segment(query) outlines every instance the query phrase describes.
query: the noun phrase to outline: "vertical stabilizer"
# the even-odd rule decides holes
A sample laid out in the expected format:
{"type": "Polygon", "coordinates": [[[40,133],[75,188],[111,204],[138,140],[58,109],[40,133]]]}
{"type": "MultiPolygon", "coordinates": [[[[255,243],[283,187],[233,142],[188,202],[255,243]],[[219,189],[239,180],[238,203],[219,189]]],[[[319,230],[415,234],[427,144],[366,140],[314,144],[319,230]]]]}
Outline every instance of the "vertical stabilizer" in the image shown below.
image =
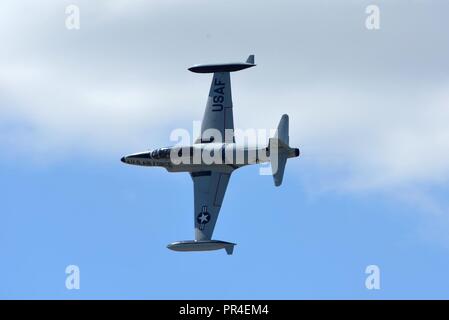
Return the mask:
{"type": "Polygon", "coordinates": [[[281,118],[277,129],[274,137],[269,139],[269,148],[271,165],[274,182],[275,186],[279,186],[282,184],[286,163],[288,158],[295,157],[299,156],[299,149],[295,148],[291,148],[289,145],[289,118],[287,114],[284,114],[281,118]]]}
{"type": "Polygon", "coordinates": [[[289,118],[287,114],[284,114],[281,118],[275,135],[274,137],[278,139],[284,144],[288,146],[289,144],[289,118]]]}

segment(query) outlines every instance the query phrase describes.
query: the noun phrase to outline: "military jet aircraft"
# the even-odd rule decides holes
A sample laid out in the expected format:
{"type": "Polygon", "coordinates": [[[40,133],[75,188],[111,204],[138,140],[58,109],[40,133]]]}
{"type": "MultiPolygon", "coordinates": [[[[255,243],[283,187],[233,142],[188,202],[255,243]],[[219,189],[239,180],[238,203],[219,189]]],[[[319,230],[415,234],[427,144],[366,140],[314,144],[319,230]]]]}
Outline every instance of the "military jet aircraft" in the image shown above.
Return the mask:
{"type": "Polygon", "coordinates": [[[228,254],[232,254],[235,243],[211,239],[230,177],[233,171],[243,166],[271,161],[272,172],[275,186],[280,186],[282,182],[287,158],[299,157],[299,149],[289,147],[289,118],[285,113],[281,118],[275,136],[269,139],[268,146],[264,147],[240,146],[235,144],[233,116],[233,108],[231,92],[230,72],[238,71],[256,66],[253,54],[245,62],[195,65],[188,69],[196,73],[214,73],[201,126],[201,135],[192,146],[178,146],[162,148],[132,154],[122,157],[121,161],[128,164],[143,166],[158,166],[166,168],[170,172],[190,172],[194,187],[194,214],[195,240],[173,242],[167,246],[170,250],[179,251],[201,251],[225,249],[228,254]]]}

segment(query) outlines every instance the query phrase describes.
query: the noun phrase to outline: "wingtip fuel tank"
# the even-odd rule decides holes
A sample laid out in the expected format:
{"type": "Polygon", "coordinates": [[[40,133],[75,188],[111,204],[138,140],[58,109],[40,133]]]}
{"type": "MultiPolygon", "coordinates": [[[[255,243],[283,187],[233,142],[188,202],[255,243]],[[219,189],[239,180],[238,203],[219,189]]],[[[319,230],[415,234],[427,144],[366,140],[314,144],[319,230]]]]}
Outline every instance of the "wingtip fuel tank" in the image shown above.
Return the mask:
{"type": "Polygon", "coordinates": [[[185,241],[179,241],[171,243],[166,248],[176,251],[209,251],[214,250],[225,249],[228,255],[231,255],[236,244],[229,242],[217,240],[189,240],[185,241]]]}

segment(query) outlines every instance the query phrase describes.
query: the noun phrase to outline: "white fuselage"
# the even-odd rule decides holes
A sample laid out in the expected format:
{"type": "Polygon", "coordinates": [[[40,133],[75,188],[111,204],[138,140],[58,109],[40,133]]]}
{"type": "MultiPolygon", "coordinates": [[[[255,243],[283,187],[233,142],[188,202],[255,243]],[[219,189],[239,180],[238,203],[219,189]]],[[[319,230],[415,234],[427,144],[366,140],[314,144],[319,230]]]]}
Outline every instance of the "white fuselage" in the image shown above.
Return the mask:
{"type": "Polygon", "coordinates": [[[122,162],[129,164],[143,166],[158,166],[166,168],[169,172],[193,172],[209,170],[213,169],[217,171],[228,172],[243,166],[253,164],[262,163],[270,161],[268,147],[239,146],[234,143],[202,143],[189,146],[179,146],[155,149],[156,150],[142,152],[129,155],[122,158],[122,162]]]}

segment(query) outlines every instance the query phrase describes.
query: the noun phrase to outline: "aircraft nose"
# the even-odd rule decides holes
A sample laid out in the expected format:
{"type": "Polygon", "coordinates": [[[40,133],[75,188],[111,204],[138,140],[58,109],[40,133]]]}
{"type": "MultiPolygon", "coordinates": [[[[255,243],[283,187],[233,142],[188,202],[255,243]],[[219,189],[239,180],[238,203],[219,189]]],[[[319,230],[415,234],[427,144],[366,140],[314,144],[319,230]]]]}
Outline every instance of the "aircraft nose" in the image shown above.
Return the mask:
{"type": "Polygon", "coordinates": [[[122,157],[121,160],[121,162],[126,163],[126,161],[125,157],[122,157]]]}

